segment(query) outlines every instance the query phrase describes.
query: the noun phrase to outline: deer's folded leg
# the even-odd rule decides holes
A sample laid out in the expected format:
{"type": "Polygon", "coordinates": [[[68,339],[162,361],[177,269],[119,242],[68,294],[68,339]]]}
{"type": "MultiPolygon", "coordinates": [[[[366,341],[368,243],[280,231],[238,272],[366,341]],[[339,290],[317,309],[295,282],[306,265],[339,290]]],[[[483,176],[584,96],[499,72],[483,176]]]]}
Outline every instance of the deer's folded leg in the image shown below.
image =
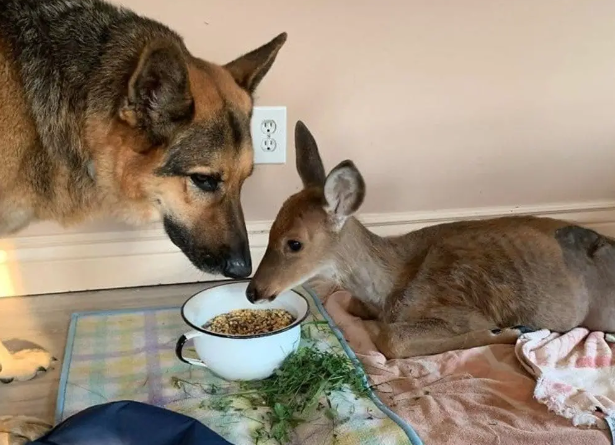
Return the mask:
{"type": "Polygon", "coordinates": [[[520,327],[491,330],[482,330],[459,334],[451,331],[446,323],[431,320],[408,323],[395,323],[387,324],[379,322],[364,322],[375,344],[381,353],[388,359],[398,359],[437,354],[449,351],[476,347],[494,344],[515,344],[518,338],[524,332],[520,327]]]}
{"type": "Polygon", "coordinates": [[[352,315],[360,318],[364,320],[375,320],[378,314],[367,305],[353,296],[350,300],[347,310],[352,315]]]}

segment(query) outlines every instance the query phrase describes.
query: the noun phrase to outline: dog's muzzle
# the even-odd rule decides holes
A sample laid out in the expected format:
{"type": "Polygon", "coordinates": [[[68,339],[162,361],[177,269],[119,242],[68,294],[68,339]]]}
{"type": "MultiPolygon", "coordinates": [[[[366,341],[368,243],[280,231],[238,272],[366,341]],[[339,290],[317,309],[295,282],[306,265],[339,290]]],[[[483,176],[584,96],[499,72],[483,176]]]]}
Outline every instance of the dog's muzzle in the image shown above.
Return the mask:
{"type": "Polygon", "coordinates": [[[226,277],[236,279],[245,278],[251,275],[252,269],[251,260],[249,255],[246,257],[239,257],[227,259],[224,267],[223,272],[226,277]]]}

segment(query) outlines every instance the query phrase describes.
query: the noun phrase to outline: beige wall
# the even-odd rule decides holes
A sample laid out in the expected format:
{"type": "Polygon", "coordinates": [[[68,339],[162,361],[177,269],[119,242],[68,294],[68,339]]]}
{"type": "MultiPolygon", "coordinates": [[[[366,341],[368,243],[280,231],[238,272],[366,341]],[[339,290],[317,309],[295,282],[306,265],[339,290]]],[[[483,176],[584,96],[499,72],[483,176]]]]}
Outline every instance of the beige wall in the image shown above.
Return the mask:
{"type": "MultiPolygon", "coordinates": [[[[615,200],[615,40],[615,3],[611,0],[377,0],[369,1],[351,0],[121,0],[123,4],[179,30],[194,54],[223,63],[285,31],[290,35],[287,43],[258,93],[260,105],[287,105],[290,131],[298,118],[306,121],[318,139],[327,168],[346,158],[352,158],[363,172],[368,183],[368,197],[362,211],[372,213],[402,212],[458,208],[615,200]]],[[[299,187],[291,144],[286,166],[259,166],[245,188],[243,199],[248,220],[271,220],[285,197],[299,187]]]]}

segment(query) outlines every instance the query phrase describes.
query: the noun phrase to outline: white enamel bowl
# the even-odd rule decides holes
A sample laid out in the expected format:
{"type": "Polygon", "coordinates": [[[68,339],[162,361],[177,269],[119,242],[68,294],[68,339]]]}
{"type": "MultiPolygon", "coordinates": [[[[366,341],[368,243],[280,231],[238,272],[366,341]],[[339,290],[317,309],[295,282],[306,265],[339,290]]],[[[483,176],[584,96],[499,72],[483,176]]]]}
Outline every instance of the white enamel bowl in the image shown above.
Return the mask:
{"type": "Polygon", "coordinates": [[[223,284],[201,291],[187,300],[180,311],[184,321],[193,329],[179,338],[176,345],[176,354],[179,359],[194,366],[206,367],[225,380],[253,380],[264,379],[272,375],[288,355],[297,350],[301,335],[301,324],[306,318],[309,312],[308,302],[303,296],[293,290],[282,293],[272,302],[253,304],[249,302],[245,294],[249,282],[235,282],[227,284],[223,284]],[[247,336],[232,336],[206,331],[201,327],[214,317],[238,309],[285,309],[297,319],[290,326],[274,332],[247,336]],[[183,355],[182,351],[185,344],[189,340],[193,341],[199,359],[188,358],[183,355]]]}

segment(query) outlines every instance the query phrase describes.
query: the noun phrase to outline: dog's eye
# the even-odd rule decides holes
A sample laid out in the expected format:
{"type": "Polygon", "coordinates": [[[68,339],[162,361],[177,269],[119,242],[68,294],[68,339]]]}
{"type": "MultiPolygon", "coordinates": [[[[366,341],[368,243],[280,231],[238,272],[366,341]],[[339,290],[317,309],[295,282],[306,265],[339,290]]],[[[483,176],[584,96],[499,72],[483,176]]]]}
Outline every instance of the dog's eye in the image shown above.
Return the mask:
{"type": "Polygon", "coordinates": [[[294,240],[289,240],[287,243],[287,244],[289,248],[292,252],[297,252],[301,250],[302,248],[302,243],[298,241],[294,240]]]}
{"type": "Polygon", "coordinates": [[[220,181],[218,177],[211,175],[198,174],[194,174],[190,176],[193,183],[202,190],[208,192],[215,192],[218,188],[220,181]]]}

